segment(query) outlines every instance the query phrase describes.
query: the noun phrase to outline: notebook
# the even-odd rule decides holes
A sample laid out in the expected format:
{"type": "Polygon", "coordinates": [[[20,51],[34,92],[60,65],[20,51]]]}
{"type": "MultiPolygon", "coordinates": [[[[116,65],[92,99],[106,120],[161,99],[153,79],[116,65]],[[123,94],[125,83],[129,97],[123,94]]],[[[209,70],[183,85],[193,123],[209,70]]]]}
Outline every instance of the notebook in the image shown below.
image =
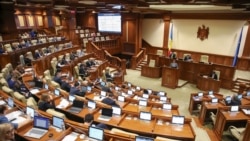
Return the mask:
{"type": "Polygon", "coordinates": [[[111,119],[113,113],[113,109],[111,108],[102,108],[101,113],[101,114],[98,119],[104,120],[108,120],[111,119]]]}
{"type": "Polygon", "coordinates": [[[135,141],[154,141],[154,138],[147,137],[141,136],[136,136],[135,139],[135,141]]]}
{"type": "Polygon", "coordinates": [[[172,104],[168,103],[164,103],[163,105],[163,109],[167,110],[171,110],[172,108],[172,104]]]}
{"type": "Polygon", "coordinates": [[[99,141],[103,141],[104,139],[104,130],[96,127],[90,126],[89,125],[88,135],[90,139],[94,139],[99,141]]]}
{"type": "Polygon", "coordinates": [[[34,118],[35,112],[36,111],[32,108],[27,106],[26,109],[26,115],[28,115],[33,118],[34,118]]]}
{"type": "Polygon", "coordinates": [[[84,106],[84,102],[79,100],[74,100],[72,105],[68,111],[74,113],[78,113],[82,110],[84,106]]]}
{"type": "Polygon", "coordinates": [[[145,100],[139,100],[139,106],[147,106],[147,101],[145,100]]]}
{"type": "Polygon", "coordinates": [[[59,89],[55,89],[54,92],[54,93],[56,96],[60,96],[60,90],[59,89]]]}
{"type": "Polygon", "coordinates": [[[183,116],[176,115],[172,115],[172,119],[171,122],[172,124],[183,125],[185,120],[185,117],[183,116]]]}
{"type": "Polygon", "coordinates": [[[140,119],[145,120],[151,120],[152,116],[153,115],[149,112],[147,112],[141,111],[139,117],[140,119]]]}
{"type": "Polygon", "coordinates": [[[25,136],[33,138],[39,139],[47,133],[49,128],[49,119],[44,117],[38,116],[34,116],[33,124],[33,128],[32,128],[27,132],[23,135],[25,136]]]}
{"type": "Polygon", "coordinates": [[[115,115],[121,115],[121,111],[122,111],[120,107],[118,107],[112,106],[114,116],[115,115]]]}
{"type": "Polygon", "coordinates": [[[124,102],[125,101],[125,97],[123,96],[118,96],[118,101],[124,102]]]}
{"type": "Polygon", "coordinates": [[[64,123],[64,119],[56,116],[53,116],[52,119],[52,125],[55,127],[63,130],[64,127],[65,129],[64,123]]]}
{"type": "Polygon", "coordinates": [[[96,103],[93,101],[89,100],[87,104],[87,107],[93,109],[97,108],[96,107],[96,103]]]}

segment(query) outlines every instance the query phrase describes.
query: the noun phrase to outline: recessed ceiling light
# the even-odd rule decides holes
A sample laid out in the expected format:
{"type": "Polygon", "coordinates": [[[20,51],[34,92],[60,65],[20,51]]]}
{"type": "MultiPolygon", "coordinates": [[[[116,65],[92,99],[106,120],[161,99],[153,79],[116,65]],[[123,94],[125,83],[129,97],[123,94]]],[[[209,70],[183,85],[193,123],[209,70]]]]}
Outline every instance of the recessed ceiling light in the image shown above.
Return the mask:
{"type": "Polygon", "coordinates": [[[97,4],[97,1],[87,0],[83,0],[85,1],[78,1],[78,3],[89,5],[92,5],[97,4]]]}

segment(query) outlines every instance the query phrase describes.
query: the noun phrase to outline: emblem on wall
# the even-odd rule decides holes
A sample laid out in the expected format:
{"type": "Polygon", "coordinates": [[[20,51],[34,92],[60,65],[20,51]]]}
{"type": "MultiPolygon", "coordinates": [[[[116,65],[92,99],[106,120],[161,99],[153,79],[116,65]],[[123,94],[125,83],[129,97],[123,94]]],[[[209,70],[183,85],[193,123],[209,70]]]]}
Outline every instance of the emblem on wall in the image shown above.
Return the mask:
{"type": "Polygon", "coordinates": [[[209,27],[206,27],[205,25],[201,25],[203,26],[198,27],[197,36],[198,39],[199,37],[201,41],[202,40],[203,42],[203,40],[208,38],[209,32],[209,27]]]}

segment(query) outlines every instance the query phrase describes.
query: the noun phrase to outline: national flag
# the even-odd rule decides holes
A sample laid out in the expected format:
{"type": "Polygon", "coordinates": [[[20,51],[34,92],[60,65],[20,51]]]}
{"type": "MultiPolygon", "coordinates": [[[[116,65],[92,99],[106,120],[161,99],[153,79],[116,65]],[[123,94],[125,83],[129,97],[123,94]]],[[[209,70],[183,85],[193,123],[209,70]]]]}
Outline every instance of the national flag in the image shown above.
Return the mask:
{"type": "Polygon", "coordinates": [[[168,55],[170,55],[173,43],[173,24],[171,24],[170,35],[169,36],[168,49],[168,55]]]}
{"type": "Polygon", "coordinates": [[[242,27],[241,31],[238,42],[235,53],[233,61],[232,66],[235,67],[238,59],[238,55],[239,53],[240,47],[242,36],[243,29],[242,27]]]}

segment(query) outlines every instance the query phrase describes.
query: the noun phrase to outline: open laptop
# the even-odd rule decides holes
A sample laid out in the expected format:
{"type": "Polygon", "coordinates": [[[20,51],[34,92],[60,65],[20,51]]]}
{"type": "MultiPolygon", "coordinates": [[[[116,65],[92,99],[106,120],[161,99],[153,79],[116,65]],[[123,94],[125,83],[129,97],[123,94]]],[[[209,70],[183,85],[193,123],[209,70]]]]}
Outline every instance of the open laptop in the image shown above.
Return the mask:
{"type": "Polygon", "coordinates": [[[84,102],[79,100],[74,100],[72,105],[68,110],[69,112],[74,113],[78,113],[82,110],[84,106],[84,102]]]}
{"type": "Polygon", "coordinates": [[[246,95],[249,96],[250,96],[250,91],[247,91],[246,95]]]}
{"type": "Polygon", "coordinates": [[[60,90],[59,89],[55,89],[54,92],[54,93],[56,96],[60,96],[60,90]]]}
{"type": "Polygon", "coordinates": [[[103,97],[106,97],[107,94],[106,91],[101,91],[100,95],[103,97]]]}
{"type": "Polygon", "coordinates": [[[176,115],[172,115],[172,118],[171,122],[172,124],[183,125],[185,120],[185,117],[184,116],[176,115]]]}
{"type": "Polygon", "coordinates": [[[68,98],[69,102],[73,103],[74,99],[75,101],[75,96],[71,95],[70,94],[68,98]]]}
{"type": "Polygon", "coordinates": [[[141,136],[136,136],[135,139],[135,141],[154,141],[154,138],[147,137],[141,136]]]}
{"type": "Polygon", "coordinates": [[[215,93],[211,90],[209,91],[208,92],[208,96],[212,98],[216,97],[213,95],[215,93]]]}
{"type": "Polygon", "coordinates": [[[102,119],[107,120],[111,119],[113,114],[113,109],[111,108],[103,108],[102,107],[101,114],[98,119],[102,119]]]}
{"type": "Polygon", "coordinates": [[[241,100],[243,96],[242,94],[238,94],[237,96],[238,100],[241,100]]]}
{"type": "Polygon", "coordinates": [[[203,93],[202,92],[198,92],[198,97],[202,97],[203,95],[203,93]]]}
{"type": "Polygon", "coordinates": [[[120,107],[112,106],[114,116],[115,115],[119,115],[117,116],[121,115],[122,110],[121,109],[120,107]]]}
{"type": "Polygon", "coordinates": [[[26,115],[28,115],[32,118],[34,118],[35,114],[35,110],[32,108],[27,106],[26,109],[26,115]]]}
{"type": "Polygon", "coordinates": [[[89,126],[88,132],[89,140],[91,141],[95,140],[99,141],[103,141],[104,139],[104,130],[103,129],[91,126],[89,126]]]}
{"type": "Polygon", "coordinates": [[[142,97],[148,99],[149,98],[149,94],[143,94],[142,97]]]}
{"type": "Polygon", "coordinates": [[[149,112],[141,111],[139,117],[139,118],[143,120],[146,120],[150,121],[152,117],[152,114],[149,112]]]}
{"type": "Polygon", "coordinates": [[[150,89],[147,90],[149,95],[152,94],[152,90],[150,89]]]}
{"type": "Polygon", "coordinates": [[[92,87],[91,86],[87,86],[87,92],[91,92],[92,91],[92,87]]]}
{"type": "Polygon", "coordinates": [[[57,128],[63,130],[64,127],[65,129],[64,123],[64,119],[56,116],[53,116],[52,119],[52,125],[57,128]]]}
{"type": "Polygon", "coordinates": [[[125,102],[125,97],[124,96],[120,96],[119,94],[118,99],[118,101],[123,102],[125,102]]]}
{"type": "Polygon", "coordinates": [[[162,108],[165,110],[171,110],[172,108],[172,104],[168,103],[164,103],[162,108]]]}
{"type": "Polygon", "coordinates": [[[35,83],[33,88],[36,89],[42,89],[43,87],[43,82],[41,81],[36,80],[34,81],[35,83]]]}
{"type": "Polygon", "coordinates": [[[128,95],[132,95],[133,93],[133,91],[132,90],[128,90],[127,93],[128,95]]]}
{"type": "Polygon", "coordinates": [[[33,124],[33,128],[32,128],[27,132],[23,135],[25,136],[33,138],[39,139],[47,133],[49,128],[49,119],[44,117],[38,116],[34,116],[33,124]]]}
{"type": "Polygon", "coordinates": [[[95,109],[96,107],[96,103],[94,101],[90,100],[88,100],[87,105],[88,108],[95,109]]]}

